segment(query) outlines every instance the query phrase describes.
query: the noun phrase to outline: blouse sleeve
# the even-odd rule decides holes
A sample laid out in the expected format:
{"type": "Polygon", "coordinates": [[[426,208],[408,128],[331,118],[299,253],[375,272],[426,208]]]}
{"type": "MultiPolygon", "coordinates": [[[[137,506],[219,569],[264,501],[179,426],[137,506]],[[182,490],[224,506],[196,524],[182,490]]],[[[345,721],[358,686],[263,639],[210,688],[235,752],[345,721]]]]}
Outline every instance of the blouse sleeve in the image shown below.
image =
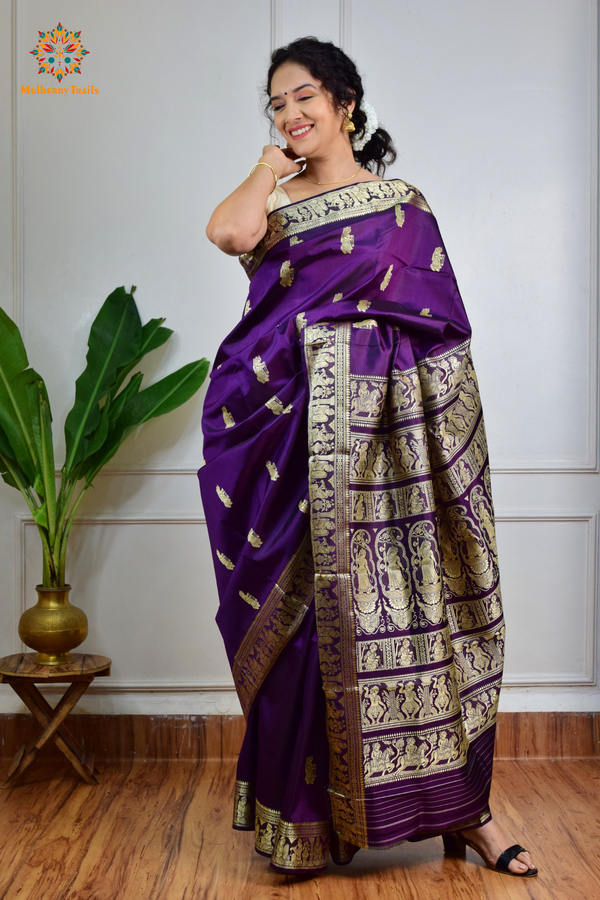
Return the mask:
{"type": "Polygon", "coordinates": [[[291,203],[291,201],[285,190],[281,187],[277,186],[268,197],[266,205],[266,213],[267,215],[276,209],[291,203]]]}

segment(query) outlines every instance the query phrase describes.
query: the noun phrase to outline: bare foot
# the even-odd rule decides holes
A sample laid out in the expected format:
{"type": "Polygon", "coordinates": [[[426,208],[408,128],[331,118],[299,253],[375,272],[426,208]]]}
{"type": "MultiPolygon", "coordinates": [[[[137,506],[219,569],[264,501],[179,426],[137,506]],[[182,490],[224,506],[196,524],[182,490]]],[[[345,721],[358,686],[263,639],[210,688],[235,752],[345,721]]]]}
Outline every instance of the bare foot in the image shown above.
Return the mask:
{"type": "MultiPolygon", "coordinates": [[[[479,828],[461,830],[461,834],[475,845],[493,867],[502,853],[515,842],[507,839],[504,833],[494,819],[479,828]]],[[[522,852],[508,864],[509,870],[516,873],[523,873],[530,869],[536,869],[528,852],[522,852]]]]}

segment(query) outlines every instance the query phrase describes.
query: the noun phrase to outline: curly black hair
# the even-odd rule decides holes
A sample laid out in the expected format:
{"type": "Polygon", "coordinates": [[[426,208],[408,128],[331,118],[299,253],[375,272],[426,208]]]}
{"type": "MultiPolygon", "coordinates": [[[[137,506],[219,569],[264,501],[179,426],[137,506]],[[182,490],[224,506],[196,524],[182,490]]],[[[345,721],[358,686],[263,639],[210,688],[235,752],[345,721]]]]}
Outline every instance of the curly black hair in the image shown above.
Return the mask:
{"type": "MultiPolygon", "coordinates": [[[[266,96],[270,98],[272,78],[275,72],[284,63],[293,62],[303,66],[316,78],[331,95],[337,109],[345,108],[350,101],[355,100],[355,106],[352,119],[356,128],[355,134],[357,138],[363,137],[367,119],[365,113],[359,108],[364,95],[362,81],[355,64],[343,51],[331,42],[323,42],[312,36],[307,36],[296,40],[286,46],[276,49],[272,54],[265,87],[266,96]]],[[[362,150],[353,150],[356,162],[369,171],[375,171],[379,177],[384,175],[386,166],[394,162],[397,156],[391,137],[385,129],[378,127],[362,150]]],[[[269,101],[265,106],[265,112],[272,122],[272,108],[269,101]]]]}

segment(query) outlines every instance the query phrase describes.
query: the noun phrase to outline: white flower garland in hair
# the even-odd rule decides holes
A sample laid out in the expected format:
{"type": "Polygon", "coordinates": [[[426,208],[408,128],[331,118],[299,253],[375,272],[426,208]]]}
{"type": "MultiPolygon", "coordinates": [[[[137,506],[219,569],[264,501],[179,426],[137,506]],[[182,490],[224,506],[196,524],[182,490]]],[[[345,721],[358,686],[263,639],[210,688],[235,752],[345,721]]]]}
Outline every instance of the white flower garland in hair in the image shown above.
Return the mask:
{"type": "Polygon", "coordinates": [[[366,115],[367,119],[363,136],[359,138],[352,137],[351,139],[353,150],[358,151],[362,150],[375,132],[379,124],[376,112],[369,102],[364,99],[360,103],[360,110],[366,115]]]}

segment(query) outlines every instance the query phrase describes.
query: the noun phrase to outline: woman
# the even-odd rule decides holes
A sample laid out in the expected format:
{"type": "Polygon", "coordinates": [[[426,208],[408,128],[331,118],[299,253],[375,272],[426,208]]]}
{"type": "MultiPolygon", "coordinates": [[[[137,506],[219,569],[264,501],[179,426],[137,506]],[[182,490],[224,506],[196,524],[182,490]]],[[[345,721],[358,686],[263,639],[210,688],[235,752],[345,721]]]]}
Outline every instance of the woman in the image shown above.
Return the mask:
{"type": "Polygon", "coordinates": [[[470,329],[436,223],[421,192],[398,179],[382,180],[386,161],[396,159],[391,140],[365,102],[361,80],[352,61],[335,46],[306,37],[274,52],[266,86],[273,123],[289,147],[267,146],[245,181],[215,209],[207,228],[208,238],[226,253],[239,256],[252,282],[242,319],[219,350],[204,411],[205,464],[199,472],[220,594],[218,618],[247,722],[236,786],[234,828],[256,830],[256,847],[279,872],[313,872],[326,866],[329,850],[337,863],[349,862],[356,850],[444,834],[446,851],[462,851],[468,841],[492,868],[516,875],[536,875],[529,853],[506,839],[490,815],[488,802],[504,637],[485,434],[469,346],[470,329]]]}

